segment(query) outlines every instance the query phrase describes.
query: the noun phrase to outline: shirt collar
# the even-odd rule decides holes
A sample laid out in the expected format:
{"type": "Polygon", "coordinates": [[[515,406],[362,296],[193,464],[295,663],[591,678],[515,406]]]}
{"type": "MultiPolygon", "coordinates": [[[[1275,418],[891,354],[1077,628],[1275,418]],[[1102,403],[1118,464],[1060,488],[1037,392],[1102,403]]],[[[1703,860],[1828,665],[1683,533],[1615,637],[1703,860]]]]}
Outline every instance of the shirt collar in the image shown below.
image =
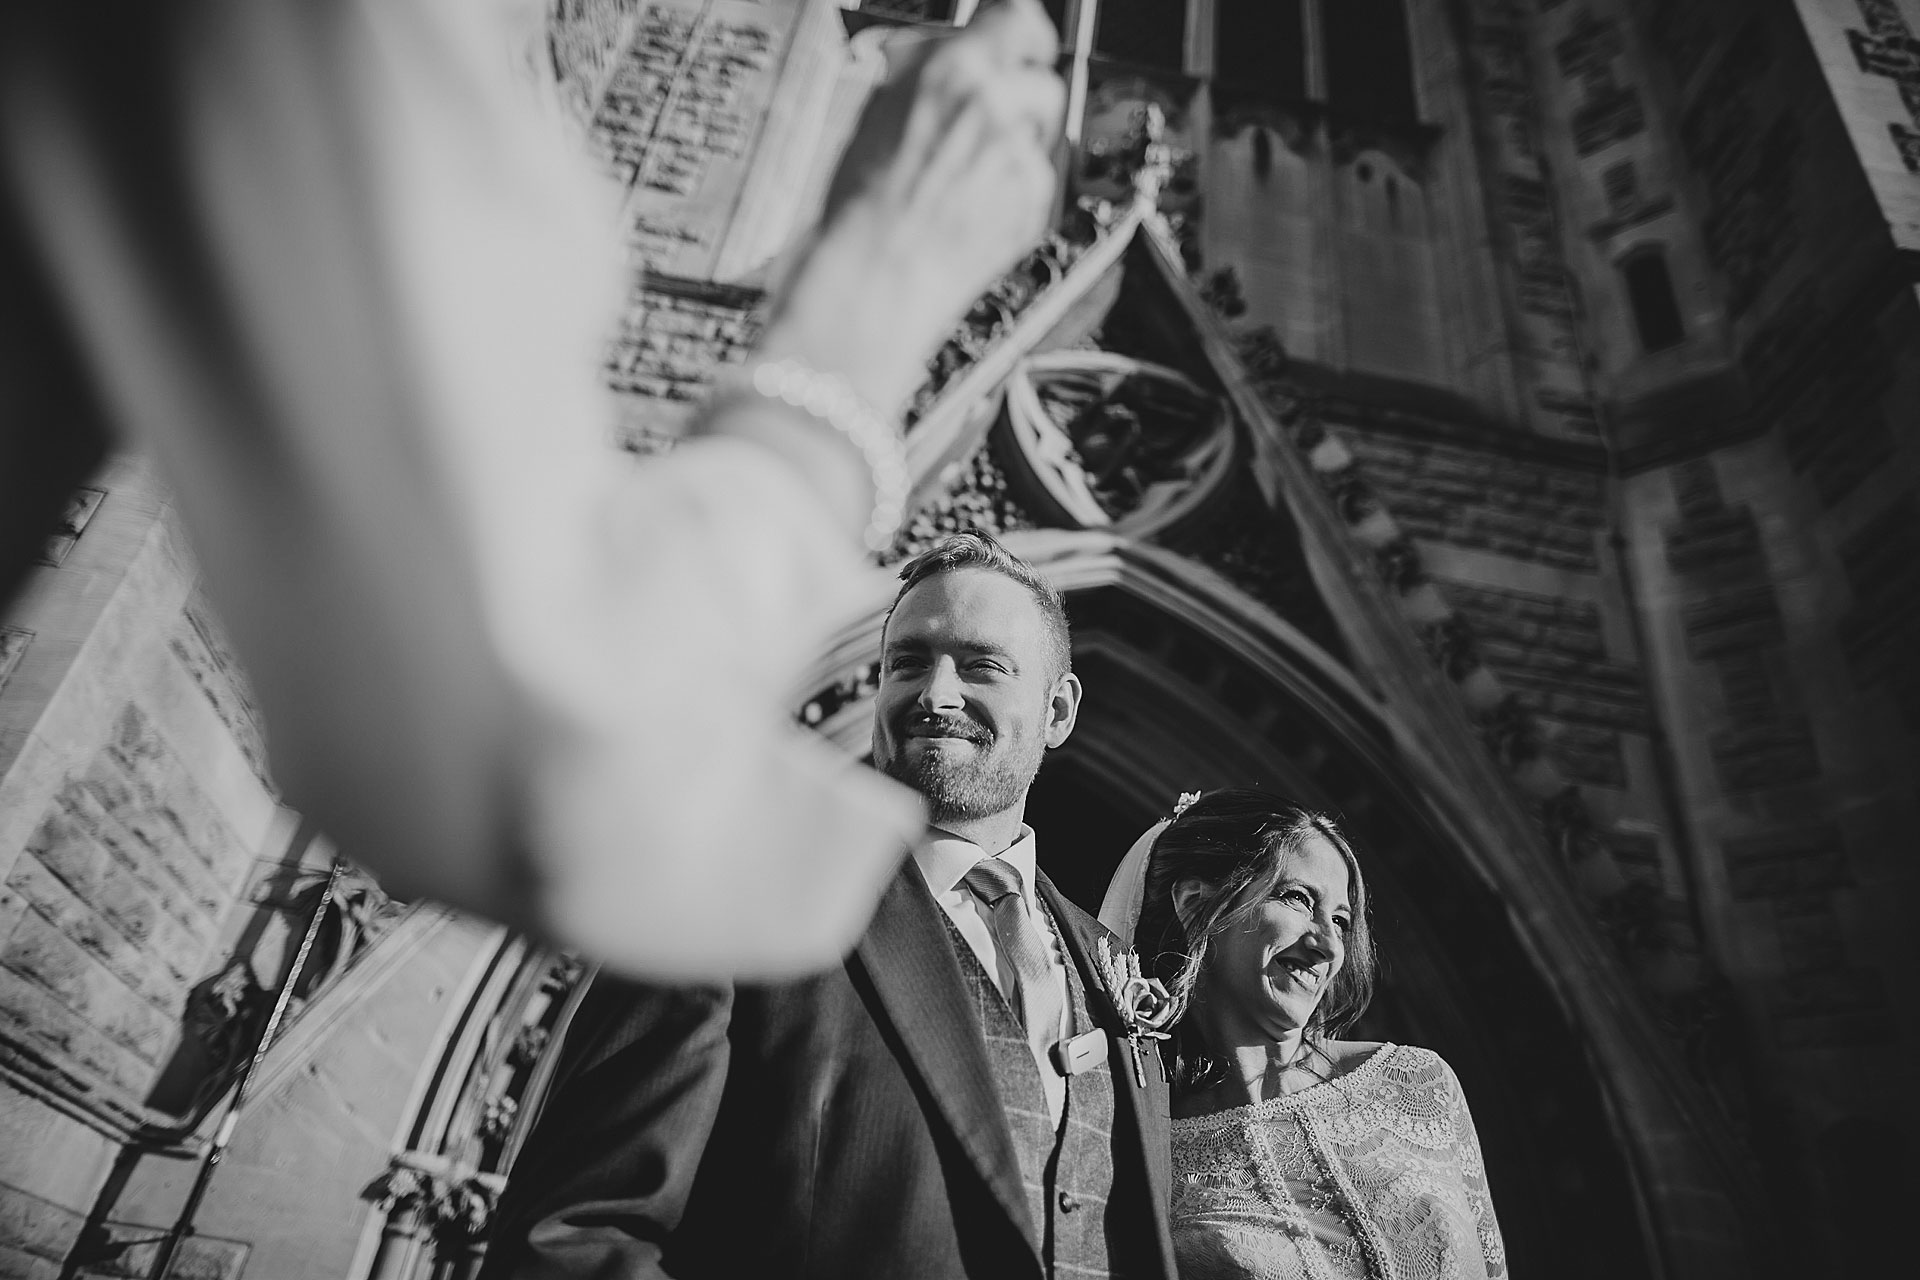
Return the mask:
{"type": "MultiPolygon", "coordinates": [[[[930,828],[925,839],[914,849],[913,859],[929,890],[936,899],[958,887],[966,872],[987,855],[981,847],[956,835],[936,828],[930,828]]],[[[1035,900],[1036,864],[1035,836],[1032,830],[1023,824],[1014,843],[999,855],[1018,875],[1022,893],[1030,904],[1035,900]]]]}

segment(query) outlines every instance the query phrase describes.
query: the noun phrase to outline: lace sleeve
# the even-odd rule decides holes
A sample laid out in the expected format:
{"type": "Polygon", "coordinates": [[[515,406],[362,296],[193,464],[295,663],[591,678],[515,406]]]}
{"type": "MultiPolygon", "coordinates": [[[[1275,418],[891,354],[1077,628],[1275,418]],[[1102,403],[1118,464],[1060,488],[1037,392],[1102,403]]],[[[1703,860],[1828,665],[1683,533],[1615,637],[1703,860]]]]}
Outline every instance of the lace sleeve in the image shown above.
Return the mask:
{"type": "Polygon", "coordinates": [[[1463,1090],[1451,1067],[1441,1062],[1449,1090],[1456,1146],[1455,1155],[1474,1221],[1489,1280],[1503,1280],[1508,1275],[1503,1242],[1492,1201],[1486,1170],[1477,1134],[1463,1090]]]}

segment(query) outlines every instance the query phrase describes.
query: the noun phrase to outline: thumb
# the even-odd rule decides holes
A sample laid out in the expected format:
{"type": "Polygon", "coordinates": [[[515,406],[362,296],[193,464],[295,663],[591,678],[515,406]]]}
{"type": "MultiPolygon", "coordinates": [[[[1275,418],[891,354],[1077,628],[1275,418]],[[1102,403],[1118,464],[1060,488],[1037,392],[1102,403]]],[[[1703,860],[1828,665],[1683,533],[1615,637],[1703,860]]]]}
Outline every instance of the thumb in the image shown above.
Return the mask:
{"type": "Polygon", "coordinates": [[[890,31],[880,42],[880,50],[885,61],[884,83],[895,81],[917,69],[946,36],[944,32],[924,28],[898,27],[890,31]]]}

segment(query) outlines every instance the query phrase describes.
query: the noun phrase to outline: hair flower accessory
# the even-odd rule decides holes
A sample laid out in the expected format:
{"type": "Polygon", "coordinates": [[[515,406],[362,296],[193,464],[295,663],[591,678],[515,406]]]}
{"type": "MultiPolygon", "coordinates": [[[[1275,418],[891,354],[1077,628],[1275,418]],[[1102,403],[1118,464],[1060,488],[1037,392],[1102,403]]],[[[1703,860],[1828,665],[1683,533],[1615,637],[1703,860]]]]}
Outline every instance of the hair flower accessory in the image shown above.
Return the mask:
{"type": "Polygon", "coordinates": [[[1103,936],[1099,943],[1098,958],[1103,980],[1128,1040],[1136,1083],[1144,1088],[1145,1081],[1141,1041],[1167,1039],[1166,1027],[1174,1019],[1175,1007],[1171,995],[1159,979],[1144,976],[1138,956],[1132,949],[1117,949],[1109,938],[1103,936]]]}

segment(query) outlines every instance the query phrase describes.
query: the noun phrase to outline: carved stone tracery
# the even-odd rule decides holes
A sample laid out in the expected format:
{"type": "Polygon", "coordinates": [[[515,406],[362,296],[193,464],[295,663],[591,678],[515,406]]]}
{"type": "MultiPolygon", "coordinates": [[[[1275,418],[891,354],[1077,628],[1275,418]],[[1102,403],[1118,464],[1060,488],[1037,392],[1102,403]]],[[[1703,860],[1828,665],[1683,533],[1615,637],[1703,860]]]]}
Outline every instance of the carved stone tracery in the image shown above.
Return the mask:
{"type": "Polygon", "coordinates": [[[1102,351],[1066,351],[1032,357],[1018,365],[1008,380],[1003,425],[1023,504],[1050,523],[1070,528],[1159,525],[1176,518],[1223,478],[1235,452],[1232,420],[1224,401],[1174,369],[1102,351]]]}

